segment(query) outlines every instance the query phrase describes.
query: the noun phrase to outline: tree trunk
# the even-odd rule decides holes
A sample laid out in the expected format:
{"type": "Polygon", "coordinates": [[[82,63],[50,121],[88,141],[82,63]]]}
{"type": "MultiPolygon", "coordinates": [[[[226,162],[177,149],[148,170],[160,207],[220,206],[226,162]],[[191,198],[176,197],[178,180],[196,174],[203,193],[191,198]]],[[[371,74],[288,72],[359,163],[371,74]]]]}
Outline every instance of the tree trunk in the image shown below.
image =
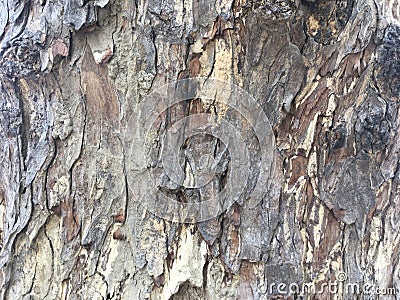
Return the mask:
{"type": "Polygon", "coordinates": [[[399,299],[395,294],[400,287],[399,245],[400,203],[399,192],[400,6],[396,0],[226,0],[152,1],[65,0],[57,1],[0,0],[0,268],[1,299],[386,299],[399,299]]]}

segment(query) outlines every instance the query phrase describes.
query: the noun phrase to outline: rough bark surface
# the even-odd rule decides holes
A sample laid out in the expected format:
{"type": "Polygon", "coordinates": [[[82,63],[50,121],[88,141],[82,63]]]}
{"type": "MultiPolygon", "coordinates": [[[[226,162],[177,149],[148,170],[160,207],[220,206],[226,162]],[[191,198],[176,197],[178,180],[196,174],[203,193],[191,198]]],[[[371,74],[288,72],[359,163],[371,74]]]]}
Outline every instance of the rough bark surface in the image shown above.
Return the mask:
{"type": "MultiPolygon", "coordinates": [[[[0,0],[0,284],[2,299],[240,299],[301,298],[301,292],[290,296],[270,288],[271,283],[315,284],[319,289],[345,273],[350,283],[400,289],[399,245],[400,205],[399,135],[400,71],[400,4],[395,0],[223,0],[219,1],[197,0],[180,1],[76,0],[0,0]],[[182,224],[157,218],[135,200],[128,186],[127,150],[135,129],[125,130],[133,109],[154,87],[180,79],[198,76],[215,78],[236,84],[250,93],[263,108],[273,127],[275,138],[275,166],[268,192],[259,204],[251,208],[244,199],[217,217],[197,224],[182,224]]],[[[202,112],[220,113],[225,109],[219,104],[193,99],[170,109],[160,122],[159,138],[164,127],[185,116],[202,112]]],[[[192,191],[163,187],[171,196],[181,201],[197,201],[207,194],[217,193],[225,183],[223,167],[207,190],[192,191]]],[[[340,285],[337,293],[314,291],[302,296],[307,299],[397,299],[397,295],[349,294],[340,285]]],[[[186,146],[195,148],[194,161],[206,152],[225,155],[216,137],[204,136],[190,141],[186,146]]],[[[243,133],[251,144],[252,135],[244,124],[243,133]]],[[[149,164],[157,164],[157,156],[149,164]]]]}

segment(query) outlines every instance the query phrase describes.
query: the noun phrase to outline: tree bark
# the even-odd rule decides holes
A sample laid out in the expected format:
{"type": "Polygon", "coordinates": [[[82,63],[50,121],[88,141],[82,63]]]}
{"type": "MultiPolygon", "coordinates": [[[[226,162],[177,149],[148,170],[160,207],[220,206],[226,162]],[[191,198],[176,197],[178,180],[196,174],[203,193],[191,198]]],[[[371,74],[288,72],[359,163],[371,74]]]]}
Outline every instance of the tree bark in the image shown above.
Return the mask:
{"type": "MultiPolygon", "coordinates": [[[[226,0],[152,1],[66,0],[54,1],[0,0],[0,282],[2,299],[349,299],[396,299],[400,285],[399,246],[400,184],[399,158],[400,42],[400,4],[392,0],[226,0]],[[210,207],[205,207],[216,215],[203,219],[187,219],[171,207],[159,207],[158,196],[137,188],[136,183],[148,183],[135,175],[151,170],[158,190],[180,205],[199,203],[224,189],[236,170],[232,165],[239,143],[230,148],[213,135],[194,135],[186,140],[180,130],[174,134],[191,156],[182,163],[185,178],[207,179],[210,173],[195,169],[211,156],[220,160],[206,186],[189,188],[166,180],[160,156],[168,141],[166,134],[180,120],[197,114],[210,114],[220,126],[222,119],[232,122],[244,140],[242,146],[248,149],[248,180],[241,183],[244,191],[238,199],[233,199],[217,213],[210,207]],[[194,96],[167,107],[153,94],[166,84],[179,90],[180,79],[201,78],[201,85],[215,79],[228,85],[217,85],[214,102],[194,96]],[[257,123],[247,122],[232,102],[222,103],[218,97],[231,87],[249,94],[268,118],[270,126],[265,137],[257,134],[257,123]],[[271,164],[261,198],[251,201],[251,194],[262,173],[263,146],[274,152],[266,158],[271,164]],[[158,109],[163,108],[153,120],[149,138],[137,139],[141,120],[158,109]],[[359,294],[349,291],[349,283],[359,288],[359,294]]],[[[190,86],[184,86],[184,92],[190,94],[190,86]]]]}

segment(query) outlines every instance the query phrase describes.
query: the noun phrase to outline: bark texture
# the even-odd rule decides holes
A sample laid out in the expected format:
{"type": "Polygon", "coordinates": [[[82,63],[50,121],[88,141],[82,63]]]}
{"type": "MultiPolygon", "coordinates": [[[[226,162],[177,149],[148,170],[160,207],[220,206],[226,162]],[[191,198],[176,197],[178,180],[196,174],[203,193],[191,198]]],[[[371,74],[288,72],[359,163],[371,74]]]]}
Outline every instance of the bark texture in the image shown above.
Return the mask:
{"type": "MultiPolygon", "coordinates": [[[[301,299],[301,292],[290,296],[269,288],[271,283],[313,284],[319,289],[345,273],[350,283],[400,289],[399,245],[400,205],[399,133],[400,73],[400,6],[397,0],[219,0],[162,0],[88,0],[0,0],[0,284],[2,299],[259,299],[282,298],[301,299]],[[179,79],[197,76],[215,78],[236,84],[250,93],[263,108],[272,125],[275,137],[275,167],[270,179],[271,185],[262,201],[253,208],[243,199],[217,217],[197,224],[169,222],[153,215],[137,202],[128,187],[127,150],[135,129],[125,130],[134,107],[156,86],[179,79]]],[[[194,99],[173,107],[160,119],[158,137],[162,141],[162,130],[186,115],[204,112],[222,113],[223,105],[194,99]]],[[[193,191],[161,186],[170,196],[182,201],[197,201],[206,195],[215,193],[223,187],[226,173],[222,170],[207,190],[193,191]]],[[[229,157],[215,138],[203,135],[185,145],[194,149],[194,161],[210,150],[229,164],[229,157]]],[[[302,296],[306,299],[397,299],[397,295],[348,294],[341,285],[337,293],[315,291],[302,296]]],[[[244,124],[242,132],[252,146],[252,135],[244,124]]],[[[157,165],[157,153],[150,165],[157,165]]]]}

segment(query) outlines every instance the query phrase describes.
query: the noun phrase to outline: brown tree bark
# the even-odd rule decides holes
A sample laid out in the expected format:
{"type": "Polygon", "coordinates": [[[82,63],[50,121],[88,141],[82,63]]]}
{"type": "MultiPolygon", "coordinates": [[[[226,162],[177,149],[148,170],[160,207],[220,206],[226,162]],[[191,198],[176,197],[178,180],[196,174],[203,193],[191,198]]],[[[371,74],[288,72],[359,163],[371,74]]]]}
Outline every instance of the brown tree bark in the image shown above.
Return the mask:
{"type": "Polygon", "coordinates": [[[225,0],[153,1],[64,0],[56,1],[0,0],[0,282],[2,299],[393,299],[400,293],[399,238],[399,186],[400,4],[393,0],[225,0]],[[224,210],[206,220],[188,220],[170,207],[159,207],[159,198],[136,187],[144,171],[152,170],[158,190],[181,205],[199,202],[224,190],[236,169],[231,166],[238,144],[227,150],[219,138],[208,135],[197,135],[185,140],[181,131],[174,132],[193,160],[181,155],[185,178],[201,181],[211,174],[194,168],[211,154],[220,160],[206,187],[190,188],[168,181],[162,171],[169,166],[159,158],[167,144],[166,134],[180,119],[202,113],[231,122],[243,138],[243,146],[248,149],[248,181],[240,182],[244,191],[240,198],[232,198],[224,210]],[[179,90],[178,79],[202,78],[202,83],[216,79],[227,84],[217,86],[215,101],[194,96],[171,106],[157,115],[146,139],[137,140],[141,120],[155,111],[137,110],[144,103],[166,105],[156,97],[152,103],[149,95],[170,82],[179,90]],[[238,87],[254,98],[270,121],[272,131],[262,138],[231,103],[222,103],[218,97],[231,87],[238,87]],[[273,150],[263,196],[254,202],[250,196],[262,173],[263,146],[273,150]]]}

